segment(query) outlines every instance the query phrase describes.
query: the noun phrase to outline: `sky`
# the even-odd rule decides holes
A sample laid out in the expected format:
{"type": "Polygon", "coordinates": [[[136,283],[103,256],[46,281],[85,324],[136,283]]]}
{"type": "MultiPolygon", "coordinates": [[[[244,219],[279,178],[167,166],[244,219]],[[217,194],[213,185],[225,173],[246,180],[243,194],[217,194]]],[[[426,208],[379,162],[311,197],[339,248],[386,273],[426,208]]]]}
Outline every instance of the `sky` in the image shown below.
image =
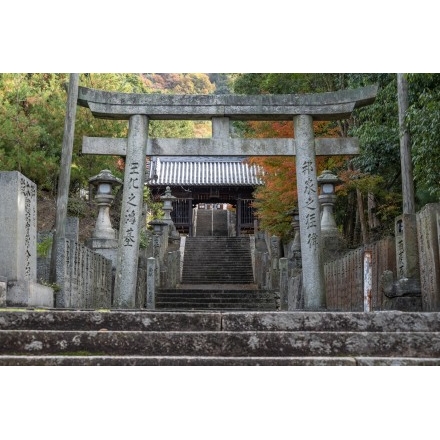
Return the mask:
{"type": "Polygon", "coordinates": [[[23,0],[2,5],[3,20],[0,29],[2,52],[0,59],[0,72],[251,72],[315,72],[319,73],[342,72],[423,72],[438,71],[440,61],[437,52],[437,15],[432,1],[418,0],[417,7],[385,0],[370,0],[364,3],[345,0],[299,2],[276,0],[266,3],[252,3],[242,0],[224,0],[220,3],[197,0],[154,2],[135,0],[100,2],[96,0],[78,0],[69,7],[58,7],[48,0],[33,1],[23,0]]]}

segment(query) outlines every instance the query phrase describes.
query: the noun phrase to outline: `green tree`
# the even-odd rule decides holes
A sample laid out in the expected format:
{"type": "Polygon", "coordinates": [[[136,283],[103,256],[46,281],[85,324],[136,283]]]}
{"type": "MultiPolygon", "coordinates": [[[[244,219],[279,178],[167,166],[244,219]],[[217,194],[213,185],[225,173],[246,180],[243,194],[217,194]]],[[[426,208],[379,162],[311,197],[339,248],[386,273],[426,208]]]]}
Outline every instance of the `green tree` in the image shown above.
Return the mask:
{"type": "MultiPolygon", "coordinates": [[[[29,74],[20,73],[16,74],[0,74],[0,170],[18,170],[36,183],[40,189],[55,192],[58,181],[67,94],[68,74],[44,73],[29,74]]],[[[116,121],[95,118],[87,108],[78,107],[76,117],[70,191],[75,193],[79,188],[88,186],[88,179],[103,169],[109,169],[116,175],[121,177],[123,162],[117,157],[82,154],[82,136],[117,137],[127,137],[128,121],[116,121]]],[[[160,90],[141,74],[94,73],[80,75],[80,85],[103,90],[131,93],[168,93],[168,89],[160,90]]],[[[193,137],[198,125],[188,121],[151,121],[149,133],[150,137],[193,137]]],[[[205,74],[185,74],[180,84],[175,77],[174,92],[179,88],[188,93],[198,93],[211,92],[214,88],[205,74]]],[[[206,123],[202,127],[205,132],[206,123]]]]}
{"type": "MultiPolygon", "coordinates": [[[[18,170],[35,182],[40,189],[55,191],[58,178],[67,94],[65,86],[68,80],[68,74],[0,74],[0,170],[18,170]]],[[[85,156],[81,153],[83,136],[127,136],[127,123],[123,121],[112,121],[95,119],[88,109],[79,107],[77,113],[73,155],[72,159],[71,190],[74,191],[82,186],[86,186],[88,178],[104,168],[109,168],[115,173],[119,173],[116,158],[101,156],[85,156]]],[[[82,74],[80,80],[82,85],[109,90],[117,90],[125,92],[147,90],[140,78],[136,80],[136,75],[128,74],[82,74]]]]}
{"type": "MultiPolygon", "coordinates": [[[[212,94],[215,90],[215,86],[210,80],[207,74],[201,73],[142,73],[142,79],[150,93],[185,94],[212,94]]],[[[209,123],[205,121],[186,121],[182,120],[172,121],[156,121],[154,120],[149,122],[149,136],[153,138],[163,138],[176,137],[180,138],[203,137],[209,137],[211,132],[209,123]]]]}
{"type": "Polygon", "coordinates": [[[416,187],[416,196],[420,204],[435,201],[440,197],[440,83],[440,74],[426,74],[408,74],[408,82],[410,102],[408,113],[407,121],[410,133],[412,146],[412,156],[414,167],[414,176],[416,187]]]}

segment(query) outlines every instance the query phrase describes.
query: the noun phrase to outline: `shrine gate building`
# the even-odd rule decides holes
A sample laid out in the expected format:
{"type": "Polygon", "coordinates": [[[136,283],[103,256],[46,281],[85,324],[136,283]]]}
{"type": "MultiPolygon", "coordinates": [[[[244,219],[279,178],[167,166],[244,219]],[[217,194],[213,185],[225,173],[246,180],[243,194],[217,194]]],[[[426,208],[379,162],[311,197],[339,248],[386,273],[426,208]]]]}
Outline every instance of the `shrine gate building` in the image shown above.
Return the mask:
{"type": "Polygon", "coordinates": [[[253,234],[255,216],[254,209],[252,205],[254,189],[263,183],[260,177],[262,171],[260,167],[248,164],[244,157],[206,156],[178,156],[152,156],[147,163],[147,183],[155,200],[159,200],[168,185],[171,189],[172,195],[176,197],[171,214],[174,224],[179,232],[190,236],[194,235],[194,209],[227,209],[235,214],[235,232],[237,236],[252,232],[253,234]]]}

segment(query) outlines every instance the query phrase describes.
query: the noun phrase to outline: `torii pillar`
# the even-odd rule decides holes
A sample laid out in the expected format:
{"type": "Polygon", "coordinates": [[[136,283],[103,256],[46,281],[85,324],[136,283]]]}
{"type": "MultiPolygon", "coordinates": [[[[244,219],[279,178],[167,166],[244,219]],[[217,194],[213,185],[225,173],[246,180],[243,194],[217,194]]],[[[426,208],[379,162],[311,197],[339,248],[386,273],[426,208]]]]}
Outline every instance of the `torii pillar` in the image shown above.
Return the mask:
{"type": "Polygon", "coordinates": [[[302,271],[303,283],[304,305],[306,309],[324,309],[326,305],[326,299],[324,281],[324,270],[322,262],[321,232],[320,223],[320,214],[317,185],[317,178],[313,118],[307,114],[294,117],[294,128],[296,144],[296,166],[298,201],[302,266],[302,271]]]}
{"type": "Polygon", "coordinates": [[[144,115],[134,115],[129,118],[129,123],[124,180],[124,187],[121,212],[115,281],[115,286],[113,307],[123,309],[135,308],[139,246],[139,240],[141,227],[143,200],[146,166],[146,152],[148,133],[148,117],[144,115]]]}
{"type": "Polygon", "coordinates": [[[83,154],[127,155],[127,159],[121,217],[121,223],[115,298],[114,307],[133,308],[135,303],[140,218],[145,168],[145,156],[296,156],[298,197],[303,274],[303,290],[306,310],[324,310],[326,306],[321,244],[320,216],[315,155],[354,155],[359,153],[357,138],[332,138],[314,139],[313,120],[329,121],[348,118],[355,108],[371,104],[377,95],[377,85],[358,89],[319,94],[299,95],[257,95],[251,96],[229,95],[164,95],[130,94],[106,92],[80,87],[78,103],[90,109],[95,117],[110,119],[128,119],[130,123],[128,139],[102,138],[85,137],[83,141],[83,154]],[[169,120],[211,120],[213,124],[213,137],[200,139],[147,139],[148,119],[169,120]],[[229,137],[229,120],[246,120],[285,121],[294,119],[295,139],[238,139],[229,137]]]}

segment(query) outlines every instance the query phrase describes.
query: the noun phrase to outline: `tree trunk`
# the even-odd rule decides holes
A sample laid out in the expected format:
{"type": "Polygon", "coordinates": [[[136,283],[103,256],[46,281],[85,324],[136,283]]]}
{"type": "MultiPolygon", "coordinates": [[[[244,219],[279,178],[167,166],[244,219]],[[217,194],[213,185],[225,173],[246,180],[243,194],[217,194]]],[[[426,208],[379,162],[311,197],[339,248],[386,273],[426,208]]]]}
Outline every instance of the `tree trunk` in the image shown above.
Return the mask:
{"type": "Polygon", "coordinates": [[[352,246],[355,242],[355,236],[356,214],[356,194],[350,190],[347,196],[347,207],[345,219],[344,224],[344,235],[346,239],[349,246],[352,246]]]}
{"type": "Polygon", "coordinates": [[[58,242],[65,237],[65,228],[67,213],[67,208],[70,180],[75,124],[76,113],[78,93],[79,77],[79,73],[71,73],[70,76],[68,90],[68,98],[66,106],[66,110],[62,148],[62,152],[57,194],[55,229],[53,238],[50,273],[50,278],[51,282],[56,282],[56,272],[55,274],[57,256],[56,254],[58,242]]]}
{"type": "Polygon", "coordinates": [[[411,154],[410,147],[410,136],[405,123],[405,117],[408,107],[408,85],[404,74],[398,72],[397,77],[398,111],[399,115],[400,154],[401,158],[402,191],[403,197],[403,214],[415,214],[414,188],[411,154]]]}
{"type": "Polygon", "coordinates": [[[361,192],[358,188],[356,191],[357,195],[357,199],[359,216],[362,238],[362,244],[365,244],[364,245],[369,243],[368,228],[365,216],[364,209],[364,204],[362,194],[361,192]]]}
{"type": "Polygon", "coordinates": [[[380,227],[380,222],[376,215],[376,201],[375,197],[373,193],[369,192],[367,197],[367,204],[368,220],[368,224],[370,231],[376,229],[380,227]]]}

